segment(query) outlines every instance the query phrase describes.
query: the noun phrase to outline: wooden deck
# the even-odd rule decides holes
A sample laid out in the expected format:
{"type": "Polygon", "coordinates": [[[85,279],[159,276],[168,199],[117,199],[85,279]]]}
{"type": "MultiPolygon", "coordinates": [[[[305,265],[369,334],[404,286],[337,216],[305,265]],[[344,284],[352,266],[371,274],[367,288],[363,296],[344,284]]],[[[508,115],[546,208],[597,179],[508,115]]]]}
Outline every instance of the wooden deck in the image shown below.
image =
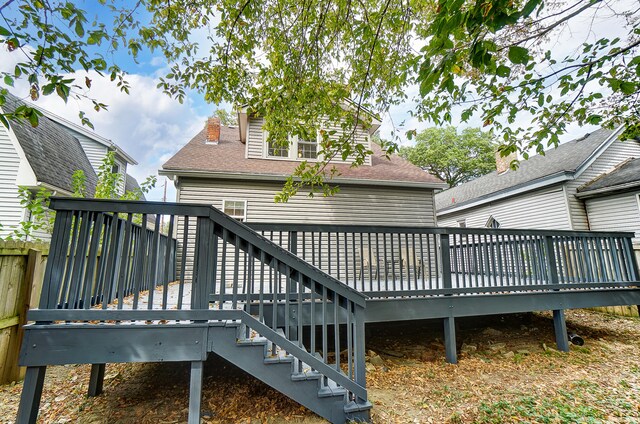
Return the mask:
{"type": "Polygon", "coordinates": [[[584,307],[640,304],[638,268],[631,244],[632,234],[553,231],[308,225],[302,224],[241,224],[210,206],[146,202],[91,201],[79,199],[53,199],[52,208],[58,211],[39,309],[30,311],[21,354],[21,364],[28,367],[18,419],[19,424],[36,421],[42,380],[48,364],[93,363],[89,394],[100,394],[105,362],[189,361],[193,364],[189,422],[199,422],[202,366],[209,352],[216,353],[331,421],[367,420],[371,405],[367,400],[365,380],[365,322],[443,319],[447,361],[456,363],[455,317],[547,310],[553,310],[558,349],[569,350],[563,310],[584,307]],[[149,216],[156,225],[145,229],[134,222],[148,222],[149,216]]]}

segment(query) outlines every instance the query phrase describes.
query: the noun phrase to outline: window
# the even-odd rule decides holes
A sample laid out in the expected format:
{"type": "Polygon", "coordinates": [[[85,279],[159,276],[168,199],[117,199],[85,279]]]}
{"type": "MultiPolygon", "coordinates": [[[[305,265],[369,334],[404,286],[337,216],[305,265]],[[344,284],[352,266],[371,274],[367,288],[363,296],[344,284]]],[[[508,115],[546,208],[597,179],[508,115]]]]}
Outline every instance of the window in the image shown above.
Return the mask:
{"type": "Polygon", "coordinates": [[[466,222],[466,220],[464,219],[456,221],[458,222],[458,226],[461,228],[465,228],[467,227],[466,222]]]}
{"type": "Polygon", "coordinates": [[[271,157],[285,157],[285,158],[289,156],[289,146],[288,144],[284,146],[279,143],[273,142],[269,142],[268,145],[268,150],[267,155],[271,157]]]}
{"type": "Polygon", "coordinates": [[[228,215],[242,222],[246,220],[246,200],[223,200],[223,212],[228,215]]]}
{"type": "Polygon", "coordinates": [[[317,159],[317,152],[318,144],[317,140],[307,140],[297,139],[298,150],[298,158],[305,159],[317,159]]]}
{"type": "Polygon", "coordinates": [[[118,164],[114,164],[111,169],[111,173],[115,174],[119,173],[119,169],[120,169],[118,164]]]}
{"type": "Polygon", "coordinates": [[[485,226],[488,228],[496,229],[500,228],[500,223],[492,216],[491,215],[485,226]]]}

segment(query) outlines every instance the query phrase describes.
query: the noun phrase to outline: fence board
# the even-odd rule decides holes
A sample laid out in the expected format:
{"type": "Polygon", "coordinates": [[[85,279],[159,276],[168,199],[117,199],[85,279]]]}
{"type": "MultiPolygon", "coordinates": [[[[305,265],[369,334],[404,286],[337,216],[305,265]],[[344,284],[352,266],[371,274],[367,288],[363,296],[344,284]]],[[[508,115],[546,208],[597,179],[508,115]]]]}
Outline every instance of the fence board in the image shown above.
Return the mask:
{"type": "Polygon", "coordinates": [[[30,304],[36,304],[41,292],[44,270],[46,263],[46,256],[42,255],[41,248],[48,255],[48,246],[40,243],[35,243],[8,241],[0,241],[0,384],[4,384],[19,380],[25,373],[18,366],[18,358],[22,337],[21,327],[26,321],[26,311],[30,304]]]}

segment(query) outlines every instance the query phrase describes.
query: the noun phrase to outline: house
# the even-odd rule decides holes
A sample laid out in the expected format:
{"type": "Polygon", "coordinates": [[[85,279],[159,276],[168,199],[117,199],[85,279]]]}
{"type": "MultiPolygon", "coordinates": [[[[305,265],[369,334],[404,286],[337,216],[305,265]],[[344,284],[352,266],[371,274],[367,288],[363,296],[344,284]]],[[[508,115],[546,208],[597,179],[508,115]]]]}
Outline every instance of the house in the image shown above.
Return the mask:
{"type": "MultiPolygon", "coordinates": [[[[438,221],[438,226],[451,227],[476,227],[581,230],[605,229],[605,224],[599,223],[596,210],[598,201],[618,201],[624,197],[615,187],[620,178],[626,178],[633,169],[623,166],[606,178],[597,178],[632,158],[640,158],[640,142],[636,140],[620,141],[619,136],[623,128],[614,130],[600,129],[581,138],[560,145],[556,148],[522,162],[517,170],[511,170],[508,165],[511,158],[498,159],[496,171],[459,186],[441,192],[435,195],[438,221]],[[600,184],[613,184],[609,192],[600,184]],[[617,194],[604,197],[595,197],[604,193],[617,194]],[[590,191],[593,196],[586,194],[590,191]]],[[[629,225],[613,226],[610,221],[606,228],[619,230],[630,229],[629,225]]],[[[611,210],[619,206],[608,205],[611,210]]],[[[634,162],[630,162],[627,166],[633,166],[634,162]]]]}
{"type": "MultiPolygon", "coordinates": [[[[442,182],[396,155],[392,155],[390,160],[383,157],[381,148],[371,141],[371,136],[381,124],[373,118],[371,126],[359,125],[354,138],[374,152],[361,167],[351,167],[352,158],[330,161],[340,173],[330,181],[340,187],[339,193],[332,197],[316,196],[312,198],[302,192],[285,203],[274,203],[274,196],[281,190],[286,179],[303,160],[313,161],[317,158],[318,140],[293,140],[288,148],[271,148],[262,127],[263,119],[241,110],[238,116],[239,126],[221,126],[217,118],[210,118],[205,127],[171,158],[165,163],[158,174],[172,177],[177,188],[177,201],[188,203],[208,203],[241,220],[251,222],[277,222],[355,224],[435,225],[434,190],[445,186],[442,182]]],[[[330,127],[339,133],[340,127],[330,127]]]]}
{"type": "Polygon", "coordinates": [[[576,197],[584,202],[588,216],[590,229],[598,231],[627,231],[635,233],[634,243],[640,244],[640,158],[634,158],[623,162],[613,170],[595,178],[579,188],[576,197]]]}
{"type": "MultiPolygon", "coordinates": [[[[101,161],[109,150],[115,150],[120,172],[127,177],[122,179],[122,194],[126,186],[136,187],[137,183],[134,178],[126,174],[127,164],[136,164],[131,158],[109,141],[109,147],[106,147],[107,140],[90,131],[69,122],[47,111],[40,109],[43,113],[39,120],[39,125],[35,128],[25,121],[11,121],[9,129],[0,124],[0,225],[0,237],[5,237],[23,222],[32,219],[20,203],[19,188],[24,187],[35,193],[43,186],[57,196],[69,196],[73,193],[72,174],[78,170],[82,170],[86,178],[87,196],[93,196],[97,182],[97,169],[101,161]],[[97,146],[105,146],[102,151],[97,146]]],[[[6,102],[1,109],[6,112],[12,112],[25,102],[8,93],[6,102]]],[[[46,240],[49,234],[37,232],[32,236],[46,240]]]]}

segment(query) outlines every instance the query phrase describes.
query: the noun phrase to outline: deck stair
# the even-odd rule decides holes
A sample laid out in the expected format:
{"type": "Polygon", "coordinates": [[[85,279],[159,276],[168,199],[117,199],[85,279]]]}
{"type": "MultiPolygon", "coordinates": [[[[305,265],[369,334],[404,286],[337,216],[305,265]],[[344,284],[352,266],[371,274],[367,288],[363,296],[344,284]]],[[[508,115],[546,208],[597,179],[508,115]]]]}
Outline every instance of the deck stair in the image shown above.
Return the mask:
{"type": "MultiPolygon", "coordinates": [[[[237,321],[227,321],[223,325],[210,327],[210,350],[280,392],[333,423],[356,422],[368,422],[371,405],[368,401],[360,402],[349,399],[349,391],[336,382],[317,371],[303,360],[287,352],[286,348],[298,345],[296,341],[279,344],[253,331],[244,323],[237,321]]],[[[285,339],[284,329],[274,331],[281,339],[285,339]]],[[[322,362],[322,356],[316,352],[315,359],[322,362]]],[[[344,378],[349,379],[345,373],[338,371],[344,378]]]]}

